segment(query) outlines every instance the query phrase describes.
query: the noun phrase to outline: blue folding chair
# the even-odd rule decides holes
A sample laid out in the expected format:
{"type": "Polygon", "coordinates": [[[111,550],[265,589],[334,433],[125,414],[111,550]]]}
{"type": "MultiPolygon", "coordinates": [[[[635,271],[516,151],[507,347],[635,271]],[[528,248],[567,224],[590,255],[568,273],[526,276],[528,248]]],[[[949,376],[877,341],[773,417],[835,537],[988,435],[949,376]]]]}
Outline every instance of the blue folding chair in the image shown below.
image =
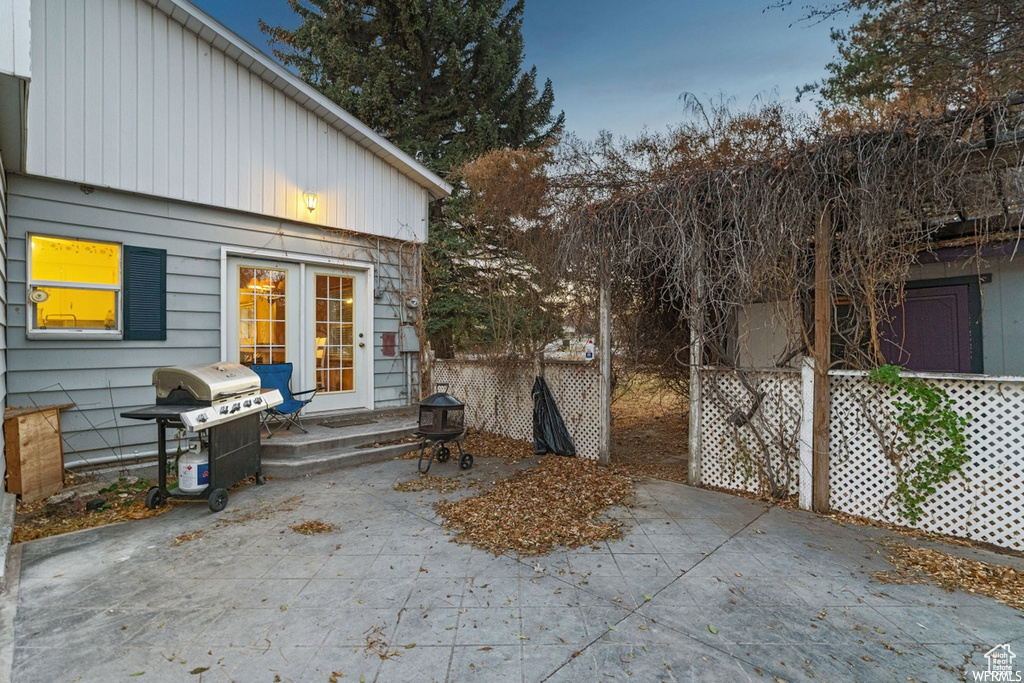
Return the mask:
{"type": "Polygon", "coordinates": [[[302,409],[313,400],[322,387],[294,393],[290,389],[290,383],[293,367],[291,363],[278,363],[274,364],[254,364],[249,367],[260,377],[262,389],[277,389],[284,399],[283,403],[265,410],[262,425],[268,432],[268,438],[272,436],[274,432],[293,426],[306,433],[300,422],[299,415],[302,409]],[[308,395],[306,399],[298,399],[294,397],[308,395]]]}

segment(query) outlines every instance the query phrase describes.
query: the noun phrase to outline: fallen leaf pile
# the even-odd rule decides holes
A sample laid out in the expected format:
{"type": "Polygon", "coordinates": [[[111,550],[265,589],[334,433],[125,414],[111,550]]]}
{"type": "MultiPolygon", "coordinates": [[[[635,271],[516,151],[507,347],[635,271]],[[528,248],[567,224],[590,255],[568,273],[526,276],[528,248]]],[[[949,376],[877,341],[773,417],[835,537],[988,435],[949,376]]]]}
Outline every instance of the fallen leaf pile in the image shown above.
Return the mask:
{"type": "Polygon", "coordinates": [[[334,530],[333,525],[317,520],[308,520],[290,527],[292,530],[304,535],[311,535],[319,533],[327,533],[334,530]]]}
{"type": "Polygon", "coordinates": [[[924,583],[933,582],[950,592],[960,589],[969,593],[984,595],[1019,610],[1024,610],[1024,572],[1012,568],[959,557],[936,550],[897,543],[889,546],[889,560],[894,566],[894,570],[873,573],[873,578],[882,582],[904,584],[924,583]]]}
{"type": "Polygon", "coordinates": [[[512,464],[516,464],[525,458],[533,457],[535,455],[532,443],[514,439],[504,436],[491,433],[475,432],[469,435],[462,443],[464,451],[473,454],[474,458],[501,458],[512,464]]]}
{"type": "Polygon", "coordinates": [[[426,490],[436,490],[443,494],[451,493],[464,487],[460,481],[444,476],[435,476],[419,474],[418,478],[404,482],[398,482],[393,485],[394,490],[402,492],[420,492],[426,490]]]}
{"type": "MultiPolygon", "coordinates": [[[[476,459],[483,458],[500,458],[514,464],[534,455],[533,446],[531,442],[517,440],[504,436],[487,432],[479,432],[474,430],[470,432],[460,441],[464,452],[472,454],[476,459]]],[[[399,457],[401,459],[419,459],[419,449],[399,457]]],[[[458,455],[457,448],[454,443],[447,444],[451,452],[453,460],[457,460],[458,455]]],[[[425,461],[429,456],[431,445],[428,442],[424,456],[425,461]]]]}
{"type": "Polygon", "coordinates": [[[535,467],[521,471],[507,479],[499,481],[487,492],[455,502],[442,501],[435,507],[444,520],[445,527],[456,532],[456,539],[497,554],[515,552],[524,555],[546,554],[558,546],[576,547],[621,537],[621,522],[597,519],[608,508],[627,504],[634,490],[628,479],[585,459],[548,455],[535,467]]]}
{"type": "MultiPolygon", "coordinates": [[[[57,505],[42,501],[26,504],[18,500],[12,542],[18,543],[105,525],[154,517],[163,514],[182,502],[180,498],[172,497],[161,506],[153,510],[146,508],[144,500],[152,482],[134,477],[120,477],[116,480],[101,481],[94,475],[77,475],[71,472],[64,472],[64,491],[72,489],[80,490],[80,495],[72,501],[57,505]],[[86,508],[86,503],[93,498],[102,498],[106,501],[99,510],[91,511],[86,508]],[[90,485],[103,487],[93,494],[90,485]]],[[[266,509],[254,514],[244,513],[233,518],[221,518],[216,525],[239,523],[255,518],[267,518],[283,509],[287,511],[293,508],[272,507],[261,501],[266,509]]],[[[230,487],[230,491],[254,484],[257,478],[253,475],[230,487]]],[[[175,479],[172,475],[168,483],[172,494],[176,492],[173,486],[175,479]]]]}
{"type": "Polygon", "coordinates": [[[172,506],[168,505],[152,510],[145,507],[144,500],[148,485],[140,487],[122,487],[115,489],[109,488],[105,494],[85,494],[66,504],[52,505],[45,500],[26,504],[20,501],[16,504],[15,523],[12,535],[12,543],[19,543],[105,525],[157,516],[169,510],[172,506]],[[102,496],[106,501],[101,509],[92,512],[86,509],[87,500],[102,496]]]}

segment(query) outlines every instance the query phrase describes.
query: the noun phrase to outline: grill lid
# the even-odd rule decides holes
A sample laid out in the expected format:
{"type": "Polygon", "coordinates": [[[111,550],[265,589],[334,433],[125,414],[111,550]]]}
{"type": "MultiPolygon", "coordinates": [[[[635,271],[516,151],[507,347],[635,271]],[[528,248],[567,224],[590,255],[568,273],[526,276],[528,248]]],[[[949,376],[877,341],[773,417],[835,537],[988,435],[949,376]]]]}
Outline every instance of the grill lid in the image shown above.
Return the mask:
{"type": "Polygon", "coordinates": [[[175,390],[184,389],[197,401],[208,402],[253,391],[258,391],[261,386],[259,376],[247,367],[236,363],[223,362],[207,365],[178,366],[158,368],[154,371],[152,380],[156,390],[157,402],[165,402],[175,390]]]}

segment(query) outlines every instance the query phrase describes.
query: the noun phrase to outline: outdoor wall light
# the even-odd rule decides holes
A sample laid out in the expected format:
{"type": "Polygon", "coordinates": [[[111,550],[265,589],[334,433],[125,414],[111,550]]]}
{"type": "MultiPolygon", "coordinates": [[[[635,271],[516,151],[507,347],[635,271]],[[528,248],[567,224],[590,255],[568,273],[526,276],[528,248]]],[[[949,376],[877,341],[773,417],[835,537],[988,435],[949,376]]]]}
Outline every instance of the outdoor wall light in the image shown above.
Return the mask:
{"type": "Polygon", "coordinates": [[[315,193],[307,192],[303,194],[303,199],[306,207],[311,214],[317,207],[318,197],[315,193]]]}

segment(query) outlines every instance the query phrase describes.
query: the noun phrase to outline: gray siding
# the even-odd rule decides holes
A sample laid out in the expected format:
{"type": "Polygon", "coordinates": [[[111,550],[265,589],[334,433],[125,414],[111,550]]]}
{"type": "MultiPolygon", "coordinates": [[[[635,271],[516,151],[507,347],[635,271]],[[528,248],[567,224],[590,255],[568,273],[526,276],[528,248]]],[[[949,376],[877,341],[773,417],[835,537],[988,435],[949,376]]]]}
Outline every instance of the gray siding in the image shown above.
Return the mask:
{"type": "MultiPolygon", "coordinates": [[[[374,323],[374,363],[375,407],[407,405],[405,359],[401,353],[392,358],[383,355],[382,331],[397,331],[404,312],[400,307],[409,295],[419,296],[418,245],[391,242],[264,217],[97,188],[86,193],[79,185],[11,174],[9,204],[10,299],[8,304],[11,405],[75,402],[76,407],[64,412],[62,423],[68,460],[146,453],[154,450],[154,425],[121,419],[121,411],[154,402],[151,373],[158,366],[217,362],[220,358],[220,272],[221,246],[278,250],[296,257],[337,257],[376,264],[374,323]],[[96,340],[30,340],[26,338],[26,235],[32,233],[102,240],[168,250],[167,340],[163,342],[96,340]]],[[[414,386],[418,386],[418,358],[414,358],[414,386]]]]}
{"type": "MultiPolygon", "coordinates": [[[[2,158],[0,158],[0,415],[4,413],[7,403],[7,341],[6,326],[7,316],[6,312],[7,290],[7,181],[2,158]]],[[[6,471],[6,457],[0,457],[0,482],[2,482],[6,471]]],[[[3,429],[0,429],[0,454],[4,453],[5,446],[3,429]]],[[[4,491],[4,487],[0,486],[0,492],[4,491]]]]}

